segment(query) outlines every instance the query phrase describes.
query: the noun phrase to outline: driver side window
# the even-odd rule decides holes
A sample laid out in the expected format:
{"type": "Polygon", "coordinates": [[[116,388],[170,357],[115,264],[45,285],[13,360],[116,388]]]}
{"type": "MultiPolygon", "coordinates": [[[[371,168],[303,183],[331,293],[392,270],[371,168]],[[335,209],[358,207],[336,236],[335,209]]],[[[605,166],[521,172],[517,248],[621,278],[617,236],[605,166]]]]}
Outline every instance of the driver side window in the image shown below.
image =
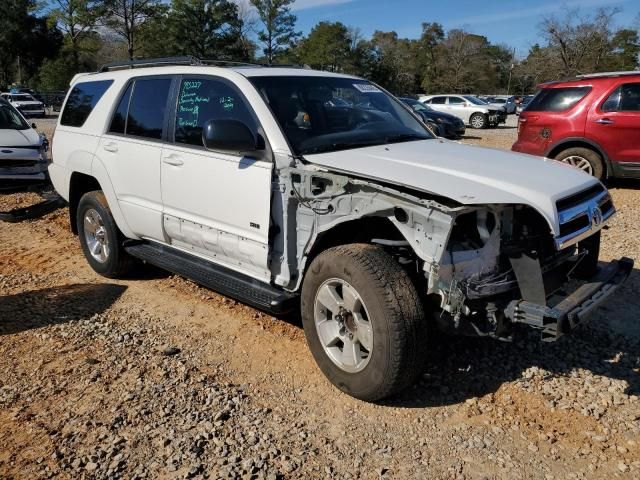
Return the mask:
{"type": "Polygon", "coordinates": [[[241,121],[253,131],[257,131],[257,124],[250,110],[241,94],[232,86],[220,80],[194,77],[189,79],[185,77],[181,82],[178,94],[176,111],[174,140],[176,144],[184,144],[202,147],[202,130],[205,123],[209,120],[229,119],[241,121]]]}
{"type": "Polygon", "coordinates": [[[451,104],[464,104],[466,103],[465,100],[459,97],[448,97],[448,103],[451,104]]]}

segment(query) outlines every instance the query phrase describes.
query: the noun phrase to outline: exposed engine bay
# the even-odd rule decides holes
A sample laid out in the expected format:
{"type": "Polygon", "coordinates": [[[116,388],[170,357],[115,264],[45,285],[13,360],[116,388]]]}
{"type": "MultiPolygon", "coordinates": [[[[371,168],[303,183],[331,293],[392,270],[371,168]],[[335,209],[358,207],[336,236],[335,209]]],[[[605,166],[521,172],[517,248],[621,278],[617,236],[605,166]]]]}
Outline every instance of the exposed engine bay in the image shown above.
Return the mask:
{"type": "Polygon", "coordinates": [[[533,207],[526,205],[504,205],[468,206],[413,190],[331,173],[292,168],[280,172],[274,202],[282,202],[282,225],[274,236],[275,250],[289,261],[274,271],[276,282],[295,290],[303,277],[291,272],[302,272],[320,244],[324,248],[332,243],[367,242],[377,244],[389,252],[410,274],[424,295],[425,303],[433,307],[435,320],[439,328],[456,334],[490,336],[505,340],[511,340],[513,324],[519,322],[550,330],[545,319],[549,314],[547,303],[571,279],[595,274],[599,249],[599,233],[559,249],[549,224],[533,207]],[[518,310],[520,303],[540,306],[540,312],[523,313],[518,310]]]}

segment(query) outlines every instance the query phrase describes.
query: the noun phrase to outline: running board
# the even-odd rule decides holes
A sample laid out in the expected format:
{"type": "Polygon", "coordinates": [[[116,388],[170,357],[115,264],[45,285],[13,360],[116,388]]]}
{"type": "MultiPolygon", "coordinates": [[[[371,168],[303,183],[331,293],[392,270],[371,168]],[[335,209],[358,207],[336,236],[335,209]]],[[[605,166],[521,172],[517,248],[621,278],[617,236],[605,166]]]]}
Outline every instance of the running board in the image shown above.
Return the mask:
{"type": "Polygon", "coordinates": [[[199,284],[217,292],[274,315],[278,315],[290,312],[296,307],[297,295],[289,292],[284,291],[240,273],[167,246],[153,243],[131,243],[125,244],[126,252],[139,259],[171,272],[188,278],[199,284]]]}

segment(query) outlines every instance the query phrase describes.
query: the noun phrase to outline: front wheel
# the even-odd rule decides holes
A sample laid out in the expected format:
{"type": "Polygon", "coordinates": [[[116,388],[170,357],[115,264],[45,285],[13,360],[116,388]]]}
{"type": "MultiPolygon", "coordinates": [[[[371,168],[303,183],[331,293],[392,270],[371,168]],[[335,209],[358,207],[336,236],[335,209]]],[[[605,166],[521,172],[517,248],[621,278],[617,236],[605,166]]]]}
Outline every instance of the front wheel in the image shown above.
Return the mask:
{"type": "Polygon", "coordinates": [[[124,239],[115,222],[110,210],[106,199],[102,191],[93,191],[85,194],[81,197],[77,210],[76,222],[78,234],[83,252],[89,264],[98,273],[109,278],[116,278],[124,275],[130,270],[133,264],[133,259],[125,251],[122,245],[124,239]]]}
{"type": "Polygon", "coordinates": [[[474,113],[470,118],[470,125],[475,129],[483,129],[487,127],[488,123],[488,121],[487,116],[481,113],[474,113]]]}
{"type": "Polygon", "coordinates": [[[426,325],[424,311],[417,292],[408,275],[394,259],[381,248],[366,244],[351,244],[332,248],[318,255],[310,265],[303,284],[301,302],[303,326],[309,347],[318,365],[327,378],[338,388],[351,396],[368,401],[376,401],[398,392],[413,382],[423,368],[426,339],[426,325]]]}

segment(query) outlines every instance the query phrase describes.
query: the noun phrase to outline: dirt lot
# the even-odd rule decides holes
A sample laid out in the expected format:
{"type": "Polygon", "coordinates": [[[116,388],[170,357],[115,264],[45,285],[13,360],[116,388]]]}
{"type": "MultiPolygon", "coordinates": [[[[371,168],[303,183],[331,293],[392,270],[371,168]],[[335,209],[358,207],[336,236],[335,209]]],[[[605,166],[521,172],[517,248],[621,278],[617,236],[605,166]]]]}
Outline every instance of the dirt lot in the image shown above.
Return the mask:
{"type": "MultiPolygon", "coordinates": [[[[640,477],[640,275],[636,270],[615,301],[600,310],[589,325],[554,344],[541,344],[532,332],[509,344],[486,340],[457,339],[433,344],[421,382],[401,396],[379,405],[358,402],[332,388],[314,365],[297,319],[276,319],[190,283],[146,266],[127,281],[112,281],[97,276],[86,264],[76,238],[69,232],[66,208],[35,221],[0,226],[0,478],[198,478],[591,479],[640,477]]],[[[626,255],[640,260],[640,184],[613,184],[612,192],[619,214],[604,236],[603,259],[626,255]]],[[[514,140],[514,127],[470,132],[465,142],[508,149],[514,140]]],[[[34,200],[33,193],[0,197],[0,211],[34,200]]],[[[42,130],[52,129],[50,120],[37,121],[42,130]]]]}

